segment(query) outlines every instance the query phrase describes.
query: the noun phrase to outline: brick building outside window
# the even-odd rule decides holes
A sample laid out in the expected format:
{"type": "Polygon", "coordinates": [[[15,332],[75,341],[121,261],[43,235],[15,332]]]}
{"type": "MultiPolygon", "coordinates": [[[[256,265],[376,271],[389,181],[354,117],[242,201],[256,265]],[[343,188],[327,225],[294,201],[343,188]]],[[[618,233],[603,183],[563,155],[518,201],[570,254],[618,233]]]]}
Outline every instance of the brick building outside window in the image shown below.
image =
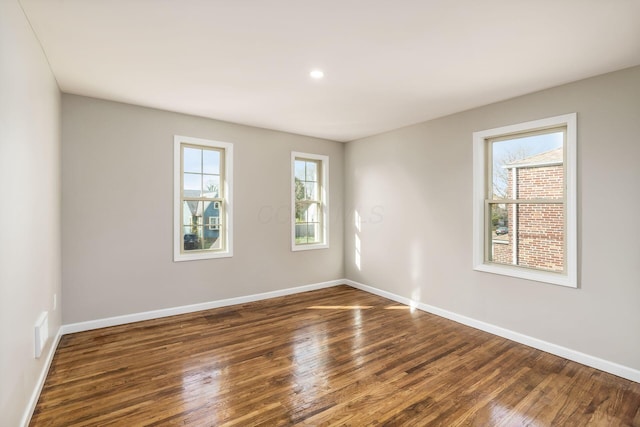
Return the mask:
{"type": "MultiPolygon", "coordinates": [[[[492,232],[492,258],[494,262],[558,272],[564,271],[564,205],[560,204],[508,204],[501,206],[502,212],[500,221],[492,232]]],[[[555,149],[503,165],[508,172],[507,193],[510,199],[564,199],[564,189],[563,147],[555,149]]]]}

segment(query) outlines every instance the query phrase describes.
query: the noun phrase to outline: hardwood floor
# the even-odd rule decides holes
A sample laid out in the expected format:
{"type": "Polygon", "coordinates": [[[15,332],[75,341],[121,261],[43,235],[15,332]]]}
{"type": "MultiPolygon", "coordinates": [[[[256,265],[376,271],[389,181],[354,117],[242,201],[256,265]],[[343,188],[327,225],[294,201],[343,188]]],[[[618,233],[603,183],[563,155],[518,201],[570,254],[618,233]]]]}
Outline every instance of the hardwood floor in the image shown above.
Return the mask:
{"type": "Polygon", "coordinates": [[[519,426],[640,426],[640,385],[424,312],[413,311],[394,302],[350,287],[342,286],[285,297],[63,336],[30,425],[34,426],[148,426],[181,425],[204,426],[364,425],[519,426]]]}

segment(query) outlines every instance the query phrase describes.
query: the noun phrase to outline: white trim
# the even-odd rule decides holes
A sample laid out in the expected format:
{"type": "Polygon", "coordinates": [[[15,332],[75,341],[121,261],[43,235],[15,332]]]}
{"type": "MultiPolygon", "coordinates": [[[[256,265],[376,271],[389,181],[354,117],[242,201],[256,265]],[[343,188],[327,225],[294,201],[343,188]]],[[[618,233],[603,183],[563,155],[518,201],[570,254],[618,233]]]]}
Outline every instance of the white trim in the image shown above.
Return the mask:
{"type": "Polygon", "coordinates": [[[484,222],[485,212],[485,195],[486,179],[476,179],[481,170],[483,178],[485,178],[485,174],[487,162],[487,154],[485,146],[485,138],[475,133],[473,139],[473,268],[475,269],[480,265],[484,264],[485,243],[486,237],[484,236],[485,230],[484,222]]]}
{"type": "Polygon", "coordinates": [[[63,334],[67,334],[120,325],[147,320],[155,319],[188,313],[246,303],[273,298],[304,292],[336,286],[345,283],[343,279],[330,281],[279,290],[256,294],[188,305],[136,313],[63,325],[63,334]]]}
{"type": "Polygon", "coordinates": [[[34,411],[58,345],[62,335],[147,320],[261,300],[331,287],[344,284],[409,306],[519,343],[613,374],[626,379],[640,383],[640,370],[635,369],[548,342],[446,310],[404,297],[348,279],[334,280],[269,292],[240,297],[138,313],[64,325],[60,327],[53,343],[49,350],[46,361],[37,382],[21,421],[20,426],[27,427],[34,411]]]}
{"type": "Polygon", "coordinates": [[[173,202],[174,206],[173,227],[173,256],[174,262],[233,257],[233,143],[183,136],[174,134],[174,193],[173,202]],[[226,249],[222,251],[194,251],[194,253],[182,253],[180,249],[183,243],[182,234],[182,226],[180,222],[182,206],[180,202],[181,198],[181,143],[224,149],[224,176],[220,176],[224,183],[224,216],[223,233],[225,240],[223,244],[226,249]]]}
{"type": "Polygon", "coordinates": [[[548,162],[543,162],[533,163],[514,165],[506,165],[502,166],[502,168],[507,169],[523,169],[543,167],[563,165],[563,162],[557,161],[550,161],[548,162]]]}
{"type": "Polygon", "coordinates": [[[292,151],[291,154],[291,251],[299,251],[329,248],[329,168],[329,157],[326,155],[322,155],[292,151]],[[315,244],[296,244],[295,240],[296,224],[295,207],[296,203],[295,192],[295,160],[298,158],[302,159],[319,160],[321,163],[321,180],[320,185],[322,209],[322,242],[315,244]]]}
{"type": "Polygon", "coordinates": [[[343,281],[350,286],[418,309],[498,336],[529,346],[584,365],[621,377],[635,382],[640,383],[640,370],[622,365],[568,348],[498,326],[462,315],[388,292],[380,289],[347,279],[343,281]]]}
{"type": "Polygon", "coordinates": [[[578,288],[577,238],[577,113],[571,113],[563,115],[507,126],[477,132],[473,133],[473,249],[473,266],[474,270],[575,288],[578,288]],[[558,273],[531,269],[523,267],[503,265],[485,262],[485,248],[486,242],[484,218],[485,214],[487,149],[485,141],[490,138],[501,137],[533,130],[540,130],[566,125],[565,158],[565,183],[566,187],[565,218],[565,269],[566,273],[558,273]]]}
{"type": "MultiPolygon", "coordinates": [[[[518,247],[519,243],[518,230],[518,205],[514,203],[512,207],[512,213],[511,224],[508,225],[512,227],[511,239],[512,239],[512,265],[518,265],[518,247]]],[[[511,196],[515,201],[518,197],[518,168],[512,168],[512,194],[511,196]]]]}
{"type": "Polygon", "coordinates": [[[50,347],[49,347],[47,355],[41,371],[26,408],[24,413],[20,422],[20,427],[27,427],[30,422],[38,401],[52,362],[56,350],[63,333],[63,326],[59,327],[55,337],[50,347]]]}

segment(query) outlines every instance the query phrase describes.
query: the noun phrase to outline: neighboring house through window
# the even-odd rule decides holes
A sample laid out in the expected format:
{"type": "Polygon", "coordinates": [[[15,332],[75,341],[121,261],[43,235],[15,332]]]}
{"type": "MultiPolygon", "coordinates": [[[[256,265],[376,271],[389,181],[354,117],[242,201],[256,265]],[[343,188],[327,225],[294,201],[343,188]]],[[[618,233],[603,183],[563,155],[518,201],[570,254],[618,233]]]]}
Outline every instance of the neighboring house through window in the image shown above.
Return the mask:
{"type": "Polygon", "coordinates": [[[175,136],[174,141],[174,261],[180,261],[227,257],[232,256],[232,184],[233,144],[181,136],[175,136]]]}
{"type": "Polygon", "coordinates": [[[292,152],[291,178],[292,192],[292,251],[325,248],[329,248],[328,237],[328,164],[329,160],[327,156],[306,153],[292,152]]]}
{"type": "Polygon", "coordinates": [[[576,182],[576,114],[555,117],[474,133],[474,269],[572,287],[577,287],[576,182]]]}

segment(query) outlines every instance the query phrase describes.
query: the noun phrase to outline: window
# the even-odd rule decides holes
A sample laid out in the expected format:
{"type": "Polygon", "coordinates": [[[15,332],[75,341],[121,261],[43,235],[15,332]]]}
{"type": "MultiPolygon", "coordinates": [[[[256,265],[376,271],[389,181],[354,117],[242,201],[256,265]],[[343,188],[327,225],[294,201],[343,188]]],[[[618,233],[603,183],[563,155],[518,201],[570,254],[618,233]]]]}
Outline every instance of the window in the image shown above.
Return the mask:
{"type": "Polygon", "coordinates": [[[233,144],[181,136],[174,136],[174,261],[197,260],[232,256],[232,184],[233,144]]]}
{"type": "Polygon", "coordinates": [[[292,242],[292,251],[325,248],[329,248],[328,239],[328,165],[329,161],[328,156],[303,153],[292,152],[292,242]]]}
{"type": "Polygon", "coordinates": [[[576,151],[576,113],[473,133],[474,145],[474,269],[482,271],[577,288],[576,151]]]}

